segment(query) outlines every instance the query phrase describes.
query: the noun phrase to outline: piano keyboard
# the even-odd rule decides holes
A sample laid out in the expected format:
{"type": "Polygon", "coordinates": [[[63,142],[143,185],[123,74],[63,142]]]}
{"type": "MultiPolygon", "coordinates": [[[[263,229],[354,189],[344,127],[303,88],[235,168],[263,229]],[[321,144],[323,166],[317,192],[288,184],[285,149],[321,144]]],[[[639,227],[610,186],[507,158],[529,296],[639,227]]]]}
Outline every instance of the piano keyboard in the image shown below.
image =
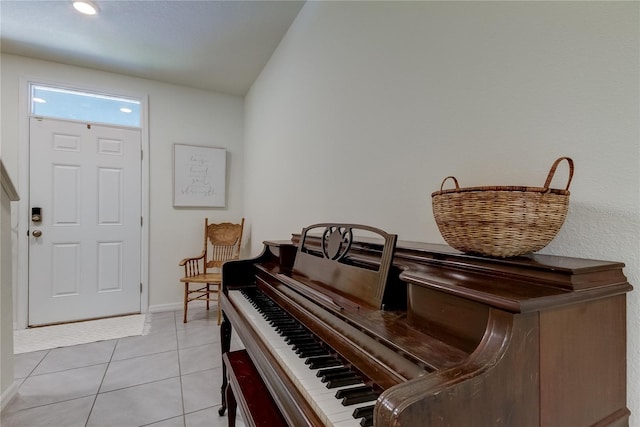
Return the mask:
{"type": "Polygon", "coordinates": [[[362,378],[340,359],[340,357],[285,311],[260,291],[253,289],[248,291],[230,290],[227,296],[245,316],[265,343],[272,349],[272,353],[278,358],[281,366],[288,374],[304,397],[316,410],[323,420],[326,426],[340,427],[373,426],[373,409],[379,393],[364,383],[362,378]]]}

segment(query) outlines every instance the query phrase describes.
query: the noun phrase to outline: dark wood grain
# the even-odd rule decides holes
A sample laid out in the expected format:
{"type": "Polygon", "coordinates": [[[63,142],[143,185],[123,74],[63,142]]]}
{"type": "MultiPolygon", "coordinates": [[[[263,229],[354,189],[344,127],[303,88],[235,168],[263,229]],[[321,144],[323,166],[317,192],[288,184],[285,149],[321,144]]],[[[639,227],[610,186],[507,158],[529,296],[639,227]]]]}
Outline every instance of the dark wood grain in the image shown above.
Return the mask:
{"type": "Polygon", "coordinates": [[[262,381],[254,365],[246,351],[241,350],[224,353],[223,358],[223,363],[226,368],[228,379],[228,386],[226,390],[227,401],[229,406],[229,427],[235,427],[236,405],[240,406],[244,425],[251,427],[286,427],[287,423],[270,395],[266,386],[262,381]]]}

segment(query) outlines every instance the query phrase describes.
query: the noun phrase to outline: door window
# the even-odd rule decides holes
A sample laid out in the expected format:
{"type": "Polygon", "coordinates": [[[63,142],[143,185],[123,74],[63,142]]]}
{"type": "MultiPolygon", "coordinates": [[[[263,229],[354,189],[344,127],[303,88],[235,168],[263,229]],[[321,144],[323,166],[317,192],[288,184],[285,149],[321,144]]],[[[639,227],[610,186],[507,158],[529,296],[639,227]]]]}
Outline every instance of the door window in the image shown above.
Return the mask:
{"type": "Polygon", "coordinates": [[[139,128],[141,121],[141,104],[140,100],[129,98],[80,91],[56,87],[32,84],[30,88],[30,98],[31,114],[35,116],[99,123],[139,128]]]}

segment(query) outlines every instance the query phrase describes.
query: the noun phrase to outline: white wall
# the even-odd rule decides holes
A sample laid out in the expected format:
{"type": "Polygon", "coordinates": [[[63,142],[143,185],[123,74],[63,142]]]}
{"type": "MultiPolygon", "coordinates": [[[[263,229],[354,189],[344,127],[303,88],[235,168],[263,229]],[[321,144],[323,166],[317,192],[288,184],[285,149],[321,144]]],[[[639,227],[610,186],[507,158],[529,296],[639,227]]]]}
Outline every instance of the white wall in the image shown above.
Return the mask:
{"type": "MultiPolygon", "coordinates": [[[[19,161],[19,143],[28,140],[26,129],[20,127],[19,105],[22,77],[122,93],[147,94],[149,106],[149,152],[145,153],[150,163],[149,180],[150,184],[149,223],[149,304],[151,309],[179,303],[183,300],[182,286],[178,281],[182,273],[177,264],[183,257],[200,254],[201,249],[203,222],[206,215],[214,221],[239,220],[243,213],[243,102],[242,98],[98,71],[3,54],[1,58],[1,74],[2,154],[6,167],[14,178],[20,194],[28,194],[19,161]],[[174,142],[227,148],[227,207],[212,209],[176,208],[172,207],[172,151],[174,142]]],[[[18,277],[18,282],[23,292],[26,285],[25,277],[18,277]]],[[[17,302],[16,310],[26,304],[24,299],[17,302]]],[[[25,245],[27,240],[19,240],[18,244],[25,245]]]]}
{"type": "MultiPolygon", "coordinates": [[[[493,185],[542,185],[551,164],[558,156],[571,156],[576,164],[569,214],[562,231],[544,252],[579,257],[623,261],[629,282],[640,287],[639,111],[638,84],[639,7],[631,2],[307,2],[245,100],[245,215],[253,220],[252,251],[257,253],[264,239],[282,239],[316,221],[353,221],[381,227],[405,240],[442,242],[432,215],[430,195],[447,175],[456,175],[462,186],[493,185]]],[[[638,289],[628,295],[628,404],[632,412],[632,425],[640,425],[640,296],[638,289]]],[[[564,187],[566,180],[560,172],[553,187],[564,187]]]]}

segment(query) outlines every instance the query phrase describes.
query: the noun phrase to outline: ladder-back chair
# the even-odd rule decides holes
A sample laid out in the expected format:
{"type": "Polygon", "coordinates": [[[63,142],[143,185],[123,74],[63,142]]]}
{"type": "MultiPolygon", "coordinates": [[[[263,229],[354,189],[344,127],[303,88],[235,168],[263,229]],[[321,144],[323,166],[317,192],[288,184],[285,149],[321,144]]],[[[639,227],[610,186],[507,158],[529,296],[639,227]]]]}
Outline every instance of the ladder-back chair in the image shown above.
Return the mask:
{"type": "Polygon", "coordinates": [[[239,224],[228,223],[208,224],[208,218],[205,218],[204,249],[198,257],[186,258],[179,262],[179,266],[184,266],[184,277],[179,280],[184,283],[184,323],[187,323],[187,311],[189,302],[197,300],[206,301],[206,307],[209,311],[209,302],[214,300],[217,304],[218,325],[221,321],[221,311],[219,305],[219,296],[221,289],[221,268],[223,263],[230,260],[239,258],[244,222],[244,217],[239,224]]]}

